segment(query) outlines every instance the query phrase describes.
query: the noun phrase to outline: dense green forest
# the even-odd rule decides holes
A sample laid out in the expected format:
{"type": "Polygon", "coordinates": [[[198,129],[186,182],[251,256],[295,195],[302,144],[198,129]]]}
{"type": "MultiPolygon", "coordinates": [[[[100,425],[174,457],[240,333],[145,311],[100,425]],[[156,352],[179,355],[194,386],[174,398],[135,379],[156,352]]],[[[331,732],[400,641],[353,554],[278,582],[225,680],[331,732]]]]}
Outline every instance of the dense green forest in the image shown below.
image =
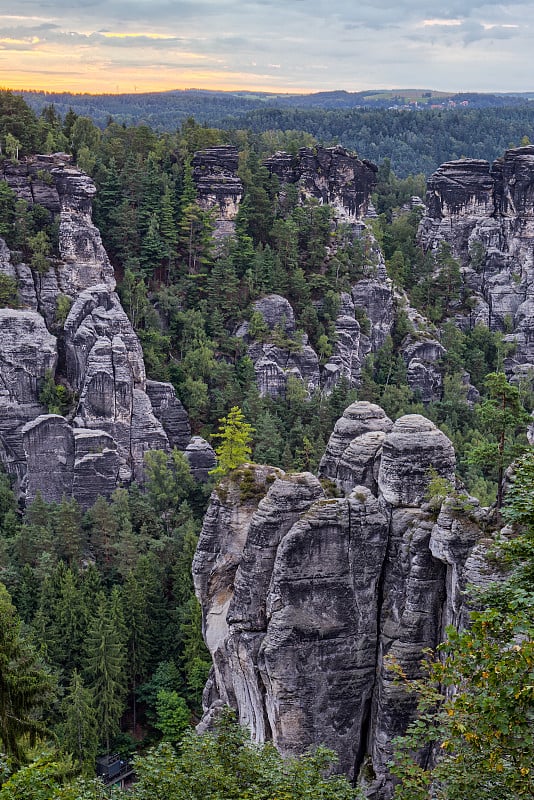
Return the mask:
{"type": "MultiPolygon", "coordinates": [[[[510,386],[501,371],[508,347],[501,336],[480,325],[462,332],[449,319],[450,311],[469,307],[470,298],[458,265],[447,250],[425,255],[414,242],[421,211],[399,211],[411,195],[424,193],[424,177],[410,173],[414,151],[431,149],[439,164],[438,146],[459,148],[455,155],[481,155],[489,144],[497,153],[529,132],[531,108],[505,111],[422,113],[290,111],[254,112],[238,130],[207,127],[188,117],[175,132],[158,132],[145,125],[126,126],[110,120],[103,129],[72,111],[62,116],[49,104],[38,118],[18,96],[0,93],[0,140],[4,157],[16,159],[35,152],[70,151],[98,186],[93,215],[117,274],[122,302],[140,338],[149,377],[171,382],[188,412],[194,430],[209,439],[228,410],[237,405],[252,428],[252,459],[292,470],[316,470],[334,423],[354,398],[377,401],[393,419],[405,413],[424,413],[444,430],[455,444],[461,480],[486,504],[496,500],[498,475],[526,447],[525,420],[533,405],[530,386],[510,386]],[[264,329],[252,303],[271,291],[287,296],[295,311],[298,331],[306,334],[324,362],[332,352],[341,293],[375,268],[376,240],[381,244],[390,276],[448,349],[441,366],[445,376],[443,398],[424,406],[409,388],[400,345],[413,328],[399,303],[392,335],[365,364],[358,392],[341,381],[328,396],[319,391],[310,398],[300,382],[290,380],[285,398],[260,397],[244,341],[235,335],[238,324],[247,318],[256,335],[288,348],[299,348],[299,336],[264,329]],[[374,201],[379,214],[370,233],[354,239],[342,225],[333,230],[331,209],[311,202],[303,205],[289,188],[280,201],[277,182],[262,165],[263,159],[281,148],[292,152],[319,139],[343,138],[334,126],[366,123],[368,142],[383,147],[386,117],[390,122],[389,144],[374,157],[381,161],[374,201]],[[245,194],[238,214],[235,237],[218,250],[213,243],[211,214],[198,208],[191,163],[195,151],[218,144],[237,145],[245,194]],[[462,376],[467,369],[482,398],[476,408],[467,404],[462,376]]],[[[272,749],[245,749],[241,732],[229,723],[203,745],[188,733],[178,754],[172,747],[197,718],[209,662],[200,634],[200,611],[193,594],[190,565],[211,485],[195,485],[184,457],[176,451],[171,462],[157,451],[147,455],[147,485],[117,490],[109,502],[101,499],[84,515],[71,499],[49,506],[39,497],[21,514],[5,474],[0,483],[0,615],[0,680],[10,684],[13,709],[0,708],[0,739],[9,759],[0,761],[0,800],[102,797],[100,787],[91,781],[95,754],[112,749],[126,755],[162,740],[164,744],[138,761],[139,784],[132,797],[191,797],[192,774],[203,798],[282,798],[329,797],[350,797],[352,791],[340,781],[326,782],[319,796],[316,786],[327,755],[282,766],[272,749]],[[206,755],[221,759],[217,785],[206,773],[206,755]]],[[[532,631],[532,516],[528,460],[519,481],[509,513],[521,536],[495,556],[510,564],[510,581],[492,602],[490,660],[521,631],[532,631]]],[[[44,269],[57,235],[37,206],[30,210],[0,181],[0,236],[44,269]]],[[[435,776],[413,772],[410,738],[398,758],[406,786],[426,786],[435,776]]],[[[451,698],[428,737],[456,742],[461,733],[445,728],[455,701],[451,698]]],[[[462,636],[452,642],[451,683],[463,667],[453,660],[470,648],[462,636]]],[[[505,769],[502,784],[480,797],[491,799],[514,787],[512,769],[505,769]]],[[[0,284],[4,304],[17,307],[16,286],[0,284]]],[[[45,399],[53,409],[59,398],[52,379],[45,399]]],[[[445,797],[464,798],[455,784],[445,797]]],[[[525,650],[526,671],[532,669],[532,652],[525,650]]],[[[481,719],[482,700],[469,719],[481,719]]],[[[502,712],[508,725],[512,700],[502,712]]],[[[353,140],[360,155],[373,156],[353,140]]],[[[528,745],[531,727],[520,731],[528,745]]],[[[523,758],[516,769],[530,769],[523,758]]],[[[408,736],[427,735],[420,728],[408,736]]]]}
{"type": "Polygon", "coordinates": [[[272,131],[306,131],[323,144],[338,143],[377,163],[388,157],[398,178],[423,172],[428,176],[443,162],[463,157],[483,158],[492,161],[508,147],[518,145],[525,135],[534,140],[534,104],[525,98],[508,95],[452,94],[425,92],[329,92],[299,96],[214,92],[192,90],[139,95],[80,95],[37,93],[24,93],[25,100],[40,114],[52,103],[64,117],[71,108],[79,115],[89,117],[101,128],[105,128],[111,118],[122,125],[150,125],[153,130],[173,132],[192,116],[201,124],[232,130],[240,129],[261,133],[272,131]]]}

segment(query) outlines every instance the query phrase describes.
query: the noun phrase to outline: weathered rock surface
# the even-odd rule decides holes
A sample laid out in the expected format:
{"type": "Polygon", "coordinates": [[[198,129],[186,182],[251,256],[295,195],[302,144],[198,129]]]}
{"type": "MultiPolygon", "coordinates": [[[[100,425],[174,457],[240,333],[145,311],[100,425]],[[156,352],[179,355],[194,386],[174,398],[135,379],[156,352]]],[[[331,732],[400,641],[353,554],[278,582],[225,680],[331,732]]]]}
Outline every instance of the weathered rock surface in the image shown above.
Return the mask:
{"type": "Polygon", "coordinates": [[[253,361],[257,384],[261,395],[274,397],[285,396],[288,379],[290,375],[302,382],[309,393],[313,393],[320,386],[320,376],[318,356],[311,346],[303,344],[297,349],[288,350],[272,344],[256,342],[248,347],[248,354],[253,361]]]}
{"type": "MultiPolygon", "coordinates": [[[[76,497],[85,509],[101,494],[108,497],[118,485],[132,480],[143,481],[144,455],[149,449],[186,449],[191,439],[189,421],[171,385],[146,381],[142,347],[114,291],[115,281],[111,266],[91,217],[91,204],[96,190],[91,178],[71,166],[70,158],[58,153],[53,156],[39,156],[15,166],[5,161],[1,175],[15,192],[30,204],[39,203],[59,220],[59,258],[50,259],[50,268],[41,275],[12,256],[4,241],[0,239],[0,273],[16,279],[22,310],[0,309],[0,460],[17,478],[20,491],[30,502],[39,489],[48,500],[60,500],[63,494],[76,497]],[[61,381],[72,394],[72,405],[67,418],[46,414],[38,398],[47,372],[61,381]],[[58,302],[68,313],[64,324],[57,320],[58,302]]],[[[196,474],[204,476],[215,464],[213,451],[206,442],[204,447],[193,447],[196,474]]]]}
{"type": "Polygon", "coordinates": [[[185,449],[185,455],[189,462],[192,475],[197,481],[206,482],[209,478],[209,472],[216,466],[216,456],[214,450],[206,440],[199,436],[193,436],[185,449]]]}
{"type": "Polygon", "coordinates": [[[318,199],[322,203],[327,203],[333,207],[339,220],[349,222],[353,222],[363,219],[368,209],[371,193],[376,183],[377,166],[370,162],[358,159],[354,154],[339,146],[328,148],[320,147],[314,148],[301,148],[297,157],[293,158],[286,153],[278,152],[264,162],[271,173],[278,176],[282,183],[297,183],[303,197],[318,199]]]}
{"type": "Polygon", "coordinates": [[[40,490],[44,500],[48,502],[60,502],[63,496],[71,496],[74,471],[75,449],[73,432],[72,428],[62,416],[47,414],[38,417],[25,425],[22,431],[24,448],[27,461],[27,479],[26,498],[31,503],[40,490]]]}
{"type": "Polygon", "coordinates": [[[341,769],[354,777],[364,768],[369,798],[390,800],[394,788],[386,766],[391,758],[393,737],[402,733],[414,712],[413,698],[396,684],[386,662],[393,656],[410,677],[417,677],[424,648],[437,646],[448,621],[459,621],[465,613],[464,589],[469,576],[482,571],[481,528],[485,512],[444,505],[438,519],[424,502],[432,470],[447,480],[454,481],[454,453],[451,443],[429,420],[417,415],[404,416],[393,424],[378,406],[355,402],[338,422],[320,466],[321,475],[335,481],[347,496],[326,500],[318,481],[310,473],[277,476],[270,467],[251,466],[264,499],[241,495],[239,475],[226,478],[212,497],[193,564],[196,593],[202,605],[204,634],[215,664],[205,692],[205,728],[224,702],[234,707],[256,741],[271,739],[284,754],[301,753],[310,746],[321,742],[339,752],[341,769]]]}
{"type": "Polygon", "coordinates": [[[482,323],[497,331],[510,332],[507,339],[516,343],[516,352],[504,365],[509,376],[519,378],[534,368],[533,332],[534,328],[534,252],[532,245],[534,234],[534,146],[530,146],[510,149],[490,166],[488,162],[470,159],[443,164],[429,180],[425,215],[419,228],[419,239],[425,249],[438,250],[442,243],[447,244],[460,263],[463,276],[476,301],[474,310],[459,323],[467,327],[482,323]]]}
{"type": "Polygon", "coordinates": [[[176,396],[173,384],[146,380],[146,392],[150,400],[154,414],[162,424],[170,444],[172,448],[176,447],[180,450],[185,450],[191,439],[191,428],[187,414],[182,404],[176,396]]]}
{"type": "Polygon", "coordinates": [[[46,374],[55,370],[58,358],[56,346],[56,338],[48,332],[42,317],[37,312],[0,308],[0,457],[5,467],[19,478],[23,475],[25,458],[22,443],[22,430],[25,424],[45,411],[38,399],[46,374]]]}
{"type": "Polygon", "coordinates": [[[417,507],[423,503],[430,478],[430,470],[434,470],[452,483],[454,479],[455,460],[454,449],[448,438],[431,422],[419,414],[404,415],[396,421],[386,439],[383,448],[378,483],[380,491],[386,501],[395,506],[417,507]]]}
{"type": "Polygon", "coordinates": [[[217,241],[235,233],[235,220],[243,193],[243,186],[240,179],[237,175],[238,165],[238,153],[237,148],[230,146],[219,146],[196,152],[193,159],[193,179],[197,189],[199,206],[204,210],[213,210],[215,214],[215,225],[214,236],[217,241]]]}
{"type": "Polygon", "coordinates": [[[91,507],[99,496],[109,498],[120,482],[122,461],[119,455],[116,441],[106,431],[73,428],[75,451],[74,475],[72,487],[72,494],[84,510],[91,507]]]}
{"type": "Polygon", "coordinates": [[[385,434],[391,430],[393,423],[379,406],[366,402],[356,402],[347,408],[340,419],[336,423],[319,466],[319,476],[329,478],[344,492],[348,493],[357,485],[364,485],[376,491],[377,468],[385,434]]]}

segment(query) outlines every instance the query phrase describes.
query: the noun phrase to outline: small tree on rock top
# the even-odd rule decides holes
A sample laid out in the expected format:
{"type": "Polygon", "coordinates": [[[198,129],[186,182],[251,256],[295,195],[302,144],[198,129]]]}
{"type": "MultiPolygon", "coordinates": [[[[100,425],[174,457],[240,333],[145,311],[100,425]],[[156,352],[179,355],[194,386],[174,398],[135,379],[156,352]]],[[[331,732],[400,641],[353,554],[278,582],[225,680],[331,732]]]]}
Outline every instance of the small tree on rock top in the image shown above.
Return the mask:
{"type": "Polygon", "coordinates": [[[215,448],[218,460],[218,464],[210,473],[218,478],[222,477],[232,470],[238,467],[251,458],[251,445],[254,428],[246,422],[242,410],[237,406],[233,406],[227,417],[223,417],[220,421],[219,432],[211,436],[220,439],[220,445],[215,448]]]}

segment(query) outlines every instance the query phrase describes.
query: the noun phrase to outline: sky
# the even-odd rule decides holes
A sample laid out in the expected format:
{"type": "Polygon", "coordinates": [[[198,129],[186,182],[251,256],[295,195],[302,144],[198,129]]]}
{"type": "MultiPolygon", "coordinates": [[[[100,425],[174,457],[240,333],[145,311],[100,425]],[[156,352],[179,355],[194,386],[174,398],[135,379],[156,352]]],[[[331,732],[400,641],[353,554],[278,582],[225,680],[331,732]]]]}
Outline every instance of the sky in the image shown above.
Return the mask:
{"type": "Polygon", "coordinates": [[[293,92],[403,88],[423,88],[447,91],[534,91],[534,0],[451,0],[447,3],[421,0],[189,0],[0,0],[0,88],[101,93],[136,92],[191,88],[293,92]]]}

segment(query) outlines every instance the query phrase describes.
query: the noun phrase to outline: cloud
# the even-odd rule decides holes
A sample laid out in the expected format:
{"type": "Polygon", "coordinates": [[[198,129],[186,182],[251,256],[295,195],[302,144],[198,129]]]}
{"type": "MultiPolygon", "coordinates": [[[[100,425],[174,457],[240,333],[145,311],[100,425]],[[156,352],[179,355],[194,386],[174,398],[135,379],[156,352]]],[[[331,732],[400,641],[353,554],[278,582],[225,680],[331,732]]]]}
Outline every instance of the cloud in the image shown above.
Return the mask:
{"type": "Polygon", "coordinates": [[[366,0],[357,4],[349,0],[264,0],[84,0],[22,0],[11,14],[0,16],[0,50],[14,54],[9,73],[27,76],[41,58],[46,70],[52,63],[63,64],[67,76],[86,71],[86,90],[98,74],[99,86],[109,82],[109,90],[116,91],[116,74],[132,73],[131,84],[142,88],[151,69],[160,70],[161,89],[199,84],[199,65],[209,64],[211,72],[203,72],[204,79],[216,80],[217,69],[223,77],[231,75],[246,88],[257,88],[260,77],[274,88],[296,87],[303,89],[357,89],[406,86],[457,89],[527,88],[532,32],[528,20],[534,18],[534,0],[513,2],[494,0],[453,0],[446,6],[436,0],[366,0]],[[482,63],[490,40],[492,44],[492,62],[499,65],[498,71],[482,63]]]}

